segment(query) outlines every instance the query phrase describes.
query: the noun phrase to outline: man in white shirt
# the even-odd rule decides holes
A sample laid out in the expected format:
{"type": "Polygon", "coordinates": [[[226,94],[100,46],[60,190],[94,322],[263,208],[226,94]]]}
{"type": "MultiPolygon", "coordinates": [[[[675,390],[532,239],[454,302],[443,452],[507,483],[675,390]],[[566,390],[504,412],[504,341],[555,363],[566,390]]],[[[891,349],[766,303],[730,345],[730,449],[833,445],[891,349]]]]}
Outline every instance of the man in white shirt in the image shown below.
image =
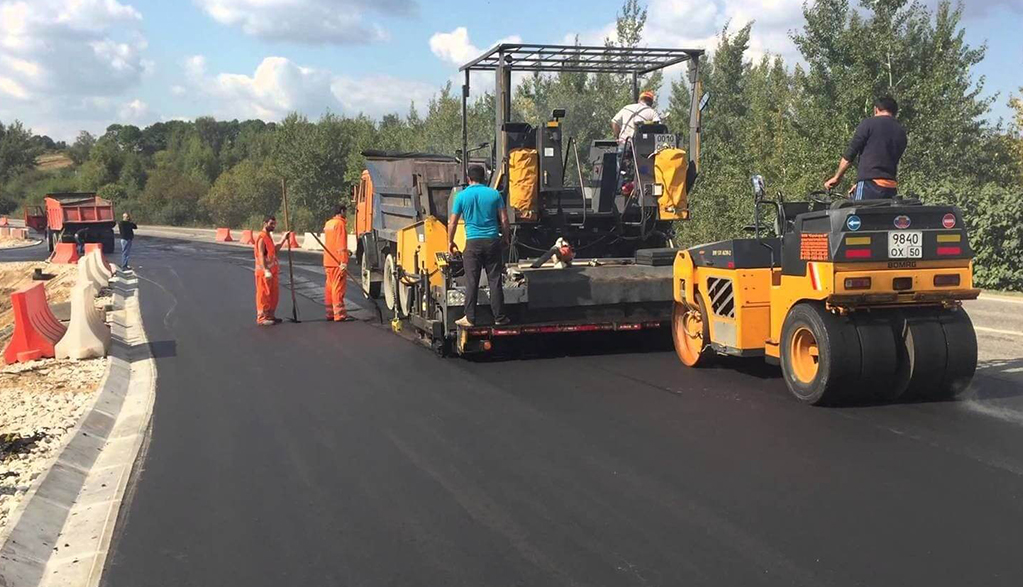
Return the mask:
{"type": "Polygon", "coordinates": [[[612,130],[619,144],[623,144],[634,135],[636,124],[656,122],[660,122],[660,116],[653,106],[655,96],[652,91],[646,90],[640,94],[639,102],[624,106],[612,119],[612,130]]]}

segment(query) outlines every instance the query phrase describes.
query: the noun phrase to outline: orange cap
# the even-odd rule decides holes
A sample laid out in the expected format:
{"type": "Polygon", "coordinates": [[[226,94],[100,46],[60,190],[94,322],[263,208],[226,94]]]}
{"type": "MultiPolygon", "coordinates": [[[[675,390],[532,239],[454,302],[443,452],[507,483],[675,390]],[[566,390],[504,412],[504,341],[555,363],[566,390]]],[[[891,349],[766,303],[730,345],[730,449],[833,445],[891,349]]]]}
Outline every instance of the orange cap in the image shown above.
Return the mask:
{"type": "Polygon", "coordinates": [[[639,98],[642,99],[647,98],[651,100],[655,100],[655,95],[653,91],[649,90],[647,90],[640,93],[639,98]]]}

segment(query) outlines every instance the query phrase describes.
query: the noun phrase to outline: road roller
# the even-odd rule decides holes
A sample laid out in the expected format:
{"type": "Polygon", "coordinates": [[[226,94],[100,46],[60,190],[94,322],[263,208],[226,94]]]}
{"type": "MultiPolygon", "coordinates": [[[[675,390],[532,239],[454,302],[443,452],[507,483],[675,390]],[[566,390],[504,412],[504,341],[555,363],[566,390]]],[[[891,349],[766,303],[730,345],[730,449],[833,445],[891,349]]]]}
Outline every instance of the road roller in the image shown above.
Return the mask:
{"type": "Polygon", "coordinates": [[[813,192],[806,201],[768,200],[761,176],[753,176],[754,223],[746,228],[753,236],[696,246],[677,252],[673,267],[673,339],[678,358],[688,367],[704,366],[718,356],[762,357],[770,363],[780,365],[786,385],[798,400],[815,406],[878,401],[940,400],[953,398],[967,388],[977,366],[977,340],[973,325],[961,303],[980,295],[972,282],[972,252],[961,211],[955,206],[925,205],[914,199],[852,201],[828,192],[813,192]],[[773,228],[761,218],[770,218],[773,208],[773,228]]]}

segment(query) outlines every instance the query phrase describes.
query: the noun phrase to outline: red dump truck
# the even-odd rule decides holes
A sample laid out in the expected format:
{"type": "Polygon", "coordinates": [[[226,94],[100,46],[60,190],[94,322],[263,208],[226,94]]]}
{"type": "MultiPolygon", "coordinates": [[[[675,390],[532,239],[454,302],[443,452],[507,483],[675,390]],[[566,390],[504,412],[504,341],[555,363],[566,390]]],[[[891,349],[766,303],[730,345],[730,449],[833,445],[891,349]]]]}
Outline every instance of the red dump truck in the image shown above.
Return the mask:
{"type": "Polygon", "coordinates": [[[94,193],[55,193],[46,195],[44,201],[46,212],[46,223],[45,232],[49,250],[52,252],[57,242],[101,243],[104,253],[114,253],[114,227],[116,222],[112,203],[99,197],[94,193]]]}

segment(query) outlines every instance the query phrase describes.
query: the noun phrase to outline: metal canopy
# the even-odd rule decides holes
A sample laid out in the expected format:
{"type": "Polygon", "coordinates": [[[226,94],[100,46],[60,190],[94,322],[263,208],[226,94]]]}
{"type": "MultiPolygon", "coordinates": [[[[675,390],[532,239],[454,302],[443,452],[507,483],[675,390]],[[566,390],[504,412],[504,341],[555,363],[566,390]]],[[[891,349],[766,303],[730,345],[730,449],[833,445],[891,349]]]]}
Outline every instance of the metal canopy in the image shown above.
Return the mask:
{"type": "Polygon", "coordinates": [[[581,72],[590,73],[645,74],[696,58],[705,52],[701,49],[675,49],[638,47],[634,48],[599,46],[520,44],[500,44],[460,68],[460,71],[495,71],[501,65],[512,71],[551,72],[581,72]]]}

